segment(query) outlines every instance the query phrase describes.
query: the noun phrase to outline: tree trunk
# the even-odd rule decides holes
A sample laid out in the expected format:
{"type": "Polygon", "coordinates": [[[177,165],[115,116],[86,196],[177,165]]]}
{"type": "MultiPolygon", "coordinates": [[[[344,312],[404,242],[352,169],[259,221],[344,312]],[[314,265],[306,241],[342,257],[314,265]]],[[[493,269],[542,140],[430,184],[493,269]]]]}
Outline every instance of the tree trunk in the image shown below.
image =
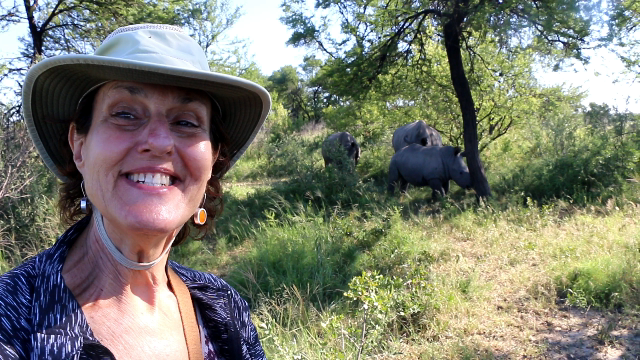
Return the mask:
{"type": "Polygon", "coordinates": [[[24,0],[25,12],[26,13],[33,47],[33,52],[30,66],[34,65],[43,54],[43,33],[39,29],[36,22],[35,16],[35,12],[39,1],[35,0],[33,4],[28,0],[24,0]]]}
{"type": "Polygon", "coordinates": [[[444,24],[444,33],[445,45],[451,76],[452,83],[458,100],[462,115],[463,121],[463,133],[466,157],[474,190],[479,197],[484,198],[491,196],[491,192],[479,154],[477,131],[477,119],[474,102],[469,84],[464,69],[460,45],[460,36],[458,24],[462,22],[459,15],[452,18],[444,24]]]}

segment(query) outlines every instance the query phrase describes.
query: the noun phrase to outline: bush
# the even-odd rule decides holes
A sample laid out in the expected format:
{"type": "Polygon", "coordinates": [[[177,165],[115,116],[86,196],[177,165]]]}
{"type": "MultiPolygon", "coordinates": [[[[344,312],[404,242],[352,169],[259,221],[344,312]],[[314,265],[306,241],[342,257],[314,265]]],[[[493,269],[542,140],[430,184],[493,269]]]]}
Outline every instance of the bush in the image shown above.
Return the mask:
{"type": "Polygon", "coordinates": [[[559,297],[567,300],[568,304],[585,308],[593,306],[606,309],[618,309],[640,307],[640,299],[637,294],[640,290],[640,256],[629,258],[602,258],[586,262],[573,267],[566,275],[556,279],[559,297]]]}
{"type": "Polygon", "coordinates": [[[52,245],[62,231],[58,218],[54,199],[57,188],[57,182],[54,176],[44,165],[35,150],[28,136],[24,124],[13,124],[0,131],[0,171],[0,183],[6,184],[0,191],[0,272],[4,272],[20,264],[27,258],[34,255],[52,245]]]}
{"type": "MultiPolygon", "coordinates": [[[[594,202],[603,202],[614,196],[625,195],[637,200],[638,186],[627,180],[636,178],[640,173],[640,123],[638,116],[614,113],[607,115],[616,118],[624,118],[624,131],[618,126],[605,126],[593,119],[593,114],[588,112],[584,115],[586,123],[571,126],[571,136],[562,136],[562,131],[554,128],[554,141],[546,142],[534,141],[529,151],[523,151],[521,160],[515,161],[516,152],[512,152],[509,139],[503,140],[503,150],[496,144],[495,150],[509,151],[511,162],[491,165],[498,174],[494,189],[496,193],[508,196],[517,195],[523,200],[529,198],[540,204],[547,204],[557,199],[569,200],[574,203],[583,204],[594,202]]],[[[565,116],[564,120],[576,122],[580,119],[565,116]]]]}

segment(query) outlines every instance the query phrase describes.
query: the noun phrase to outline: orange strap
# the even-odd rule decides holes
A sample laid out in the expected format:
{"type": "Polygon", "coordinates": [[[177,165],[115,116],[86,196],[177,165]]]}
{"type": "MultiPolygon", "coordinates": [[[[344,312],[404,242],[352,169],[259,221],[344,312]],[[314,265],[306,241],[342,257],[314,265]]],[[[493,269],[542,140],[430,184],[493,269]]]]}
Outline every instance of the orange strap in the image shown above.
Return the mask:
{"type": "Polygon", "coordinates": [[[175,273],[171,267],[167,266],[169,271],[167,271],[169,282],[176,296],[181,317],[189,356],[189,360],[204,360],[200,339],[199,327],[197,321],[194,306],[189,292],[186,286],[180,277],[175,273]]]}

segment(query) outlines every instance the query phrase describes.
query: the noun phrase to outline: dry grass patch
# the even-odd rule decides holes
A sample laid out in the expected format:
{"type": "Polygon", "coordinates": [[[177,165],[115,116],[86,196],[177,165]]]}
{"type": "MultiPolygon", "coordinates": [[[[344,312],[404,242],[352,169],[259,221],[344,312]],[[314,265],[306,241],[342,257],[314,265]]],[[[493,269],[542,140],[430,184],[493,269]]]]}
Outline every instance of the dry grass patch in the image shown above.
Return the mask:
{"type": "MultiPolygon", "coordinates": [[[[464,282],[468,288],[449,300],[449,306],[441,307],[437,315],[439,322],[446,323],[448,330],[440,339],[446,339],[448,333],[461,341],[489,351],[493,356],[506,358],[533,357],[544,357],[550,349],[547,342],[537,334],[546,330],[548,319],[558,312],[556,305],[556,280],[584,261],[612,257],[633,256],[629,249],[639,249],[640,212],[635,206],[621,211],[608,211],[607,216],[588,210],[572,210],[573,215],[567,217],[564,209],[531,210],[517,211],[490,218],[469,212],[452,223],[442,222],[435,224],[429,220],[419,223],[429,235],[430,248],[434,253],[449,254],[444,261],[434,263],[429,269],[452,290],[464,282]]],[[[455,353],[456,342],[437,340],[437,344],[455,353]]],[[[482,351],[475,358],[482,357],[482,351]]]]}

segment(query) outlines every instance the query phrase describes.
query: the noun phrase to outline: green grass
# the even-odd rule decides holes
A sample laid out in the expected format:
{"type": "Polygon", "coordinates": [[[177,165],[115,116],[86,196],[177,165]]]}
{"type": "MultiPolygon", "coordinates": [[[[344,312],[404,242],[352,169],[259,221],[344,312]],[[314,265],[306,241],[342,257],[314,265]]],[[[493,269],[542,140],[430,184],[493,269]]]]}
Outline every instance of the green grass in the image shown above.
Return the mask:
{"type": "MultiPolygon", "coordinates": [[[[582,284],[595,284],[589,288],[591,299],[610,299],[613,292],[619,311],[638,312],[638,241],[640,210],[630,207],[607,216],[582,210],[570,217],[562,217],[566,209],[554,208],[545,210],[515,208],[497,212],[466,211],[452,218],[415,216],[405,220],[400,214],[389,216],[390,225],[386,235],[359,248],[356,253],[338,251],[330,247],[312,250],[320,237],[341,245],[355,245],[359,237],[356,233],[351,241],[340,237],[349,218],[342,219],[342,229],[318,220],[306,219],[297,224],[279,222],[264,226],[264,233],[256,236],[256,251],[245,258],[254,266],[251,271],[244,270],[245,280],[238,280],[237,274],[228,279],[250,285],[238,286],[254,301],[256,321],[267,331],[263,341],[271,358],[354,358],[360,350],[368,356],[388,354],[402,347],[403,358],[430,358],[428,354],[450,354],[444,357],[458,358],[499,355],[488,350],[505,345],[494,341],[492,334],[509,334],[518,345],[514,348],[499,350],[509,354],[537,354],[538,348],[527,339],[533,329],[513,320],[524,307],[537,311],[554,306],[556,295],[571,285],[575,290],[582,284]],[[582,282],[568,282],[588,257],[609,263],[596,272],[580,271],[582,282]],[[609,242],[595,242],[601,233],[608,233],[609,242]],[[460,341],[451,343],[451,336],[460,341]],[[335,292],[350,295],[340,297],[335,292]]],[[[609,302],[585,304],[606,309],[616,304],[609,302]]]]}

